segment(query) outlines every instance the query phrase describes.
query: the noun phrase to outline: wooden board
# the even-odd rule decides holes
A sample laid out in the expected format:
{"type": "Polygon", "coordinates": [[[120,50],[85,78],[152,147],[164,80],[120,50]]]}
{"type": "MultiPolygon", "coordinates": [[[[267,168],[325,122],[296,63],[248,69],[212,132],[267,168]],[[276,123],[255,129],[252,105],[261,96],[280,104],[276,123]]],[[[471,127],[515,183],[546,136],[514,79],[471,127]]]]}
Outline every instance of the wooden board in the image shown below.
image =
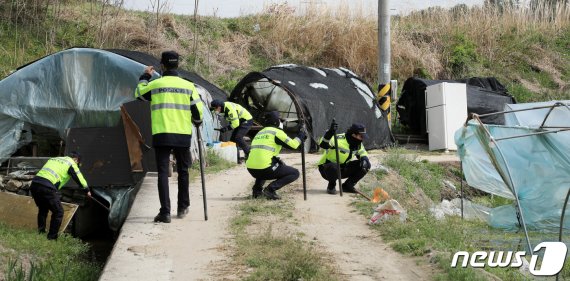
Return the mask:
{"type": "MultiPolygon", "coordinates": [[[[38,209],[32,197],[20,195],[13,193],[0,191],[0,221],[8,225],[19,228],[26,228],[28,229],[37,230],[37,219],[38,209]]],[[[62,224],[60,228],[60,233],[64,231],[77,209],[78,205],[62,202],[64,213],[62,224]]],[[[46,231],[48,230],[51,218],[51,212],[49,212],[46,223],[47,223],[46,231]]]]}

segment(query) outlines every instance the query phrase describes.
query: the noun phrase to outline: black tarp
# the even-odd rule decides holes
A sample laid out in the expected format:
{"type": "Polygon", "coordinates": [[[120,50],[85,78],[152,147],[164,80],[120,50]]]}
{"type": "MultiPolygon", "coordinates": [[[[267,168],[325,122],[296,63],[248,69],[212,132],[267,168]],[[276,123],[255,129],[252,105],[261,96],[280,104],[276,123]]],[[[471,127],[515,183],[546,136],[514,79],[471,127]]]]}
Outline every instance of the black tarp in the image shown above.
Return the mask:
{"type": "Polygon", "coordinates": [[[304,119],[314,148],[317,140],[321,137],[328,128],[332,119],[336,118],[340,131],[344,132],[351,124],[356,122],[363,123],[367,128],[369,139],[364,142],[366,149],[381,148],[394,142],[385,113],[380,110],[375,100],[375,96],[369,85],[348,69],[341,68],[335,69],[310,67],[294,65],[283,65],[269,68],[261,72],[253,72],[248,74],[236,85],[230,96],[230,100],[237,102],[249,109],[256,120],[261,123],[260,117],[265,112],[275,110],[280,111],[281,117],[287,120],[286,131],[292,134],[298,131],[298,119],[304,119]]]}
{"type": "MultiPolygon", "coordinates": [[[[426,126],[425,93],[427,86],[444,82],[459,83],[463,83],[467,84],[467,106],[468,114],[474,113],[478,114],[482,114],[500,111],[504,110],[504,105],[516,103],[516,100],[509,94],[507,90],[496,78],[492,77],[481,78],[477,77],[455,80],[428,80],[412,77],[405,81],[403,86],[401,95],[397,103],[397,109],[399,122],[409,128],[409,132],[416,134],[423,135],[427,134],[426,126]]],[[[485,124],[496,124],[500,125],[504,124],[504,116],[500,114],[480,118],[485,124]]]]}

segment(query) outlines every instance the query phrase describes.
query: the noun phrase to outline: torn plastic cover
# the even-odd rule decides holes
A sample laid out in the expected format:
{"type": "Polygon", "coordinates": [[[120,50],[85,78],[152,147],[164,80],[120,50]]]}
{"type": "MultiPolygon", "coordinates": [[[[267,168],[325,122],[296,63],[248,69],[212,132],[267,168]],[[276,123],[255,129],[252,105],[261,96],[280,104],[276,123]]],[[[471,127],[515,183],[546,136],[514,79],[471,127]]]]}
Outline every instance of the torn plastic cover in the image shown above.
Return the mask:
{"type": "Polygon", "coordinates": [[[93,192],[98,196],[105,199],[109,204],[109,213],[108,218],[109,228],[114,231],[118,231],[127,217],[129,212],[129,209],[132,204],[132,202],[135,198],[137,190],[136,186],[126,186],[122,187],[114,186],[113,188],[109,188],[95,187],[92,188],[93,192]]]}
{"type": "MultiPolygon", "coordinates": [[[[528,136],[497,141],[497,145],[493,144],[483,128],[476,120],[471,120],[466,127],[460,129],[456,132],[455,137],[465,176],[469,185],[484,191],[507,198],[514,199],[513,187],[517,194],[527,228],[531,230],[554,231],[558,229],[564,201],[570,185],[570,132],[562,132],[528,136]]],[[[530,134],[538,131],[531,127],[543,122],[545,115],[544,111],[533,110],[515,113],[518,126],[510,126],[488,125],[484,126],[495,139],[507,137],[530,134]]],[[[488,222],[491,226],[511,230],[517,230],[519,226],[514,203],[491,209],[488,222]]],[[[552,122],[566,127],[570,126],[570,114],[561,119],[563,111],[570,113],[569,109],[559,108],[552,122]]],[[[531,108],[534,104],[524,105],[518,104],[517,108],[531,108]]],[[[570,220],[565,220],[564,228],[570,228],[570,220]]],[[[509,116],[506,120],[515,120],[513,116],[509,116]]]]}

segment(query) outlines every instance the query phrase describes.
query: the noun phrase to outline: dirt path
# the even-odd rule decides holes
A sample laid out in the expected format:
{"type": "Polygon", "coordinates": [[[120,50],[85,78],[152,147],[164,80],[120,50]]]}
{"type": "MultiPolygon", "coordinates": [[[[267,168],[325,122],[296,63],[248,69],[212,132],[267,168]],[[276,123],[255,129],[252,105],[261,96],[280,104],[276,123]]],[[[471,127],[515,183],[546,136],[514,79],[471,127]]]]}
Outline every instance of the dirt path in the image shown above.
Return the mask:
{"type": "MultiPolygon", "coordinates": [[[[199,179],[191,182],[191,204],[189,216],[183,219],[172,218],[172,224],[157,224],[151,222],[159,207],[155,188],[156,178],[148,178],[140,192],[146,200],[140,203],[138,198],[124,227],[129,234],[121,235],[101,280],[119,280],[129,275],[129,280],[203,280],[233,280],[238,278],[231,269],[223,270],[219,265],[230,259],[227,255],[232,252],[225,249],[231,245],[231,236],[228,229],[229,221],[235,214],[234,206],[243,200],[247,200],[253,180],[243,165],[214,175],[207,175],[207,191],[209,220],[204,222],[202,199],[199,179]]],[[[320,155],[307,155],[307,171],[308,201],[303,201],[302,190],[295,191],[295,215],[299,223],[292,227],[306,233],[306,237],[321,245],[335,263],[345,280],[430,280],[431,272],[429,268],[418,266],[415,260],[396,253],[373,231],[366,224],[367,220],[355,212],[349,204],[354,199],[349,193],[342,197],[329,195],[324,192],[326,184],[320,177],[314,166],[320,155]]],[[[300,167],[300,154],[289,154],[282,157],[287,164],[300,167]]],[[[176,197],[176,182],[171,182],[171,199],[176,197]]],[[[176,210],[176,200],[173,200],[172,210],[176,210]]],[[[294,185],[299,187],[300,183],[294,185]]]]}

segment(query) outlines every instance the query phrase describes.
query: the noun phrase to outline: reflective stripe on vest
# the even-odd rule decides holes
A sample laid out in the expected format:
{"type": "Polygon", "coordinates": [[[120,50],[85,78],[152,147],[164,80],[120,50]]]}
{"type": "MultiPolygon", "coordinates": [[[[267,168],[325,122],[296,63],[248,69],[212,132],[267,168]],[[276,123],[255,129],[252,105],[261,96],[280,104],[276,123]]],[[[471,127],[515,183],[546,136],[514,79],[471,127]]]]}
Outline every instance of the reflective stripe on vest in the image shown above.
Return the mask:
{"type": "MultiPolygon", "coordinates": [[[[339,160],[340,164],[344,164],[352,159],[352,157],[349,144],[346,138],[345,134],[337,134],[338,147],[339,153],[339,160]],[[350,154],[351,158],[347,158],[350,154]]],[[[331,148],[325,150],[318,163],[318,165],[324,164],[327,160],[330,162],[337,163],[336,156],[336,152],[334,146],[334,137],[329,142],[331,148]]],[[[362,144],[360,144],[359,150],[352,154],[357,154],[360,156],[366,156],[367,154],[362,144]]]]}
{"type": "Polygon", "coordinates": [[[275,152],[276,149],[273,147],[266,145],[253,145],[249,148],[254,149],[263,149],[273,152],[275,152]]]}
{"type": "Polygon", "coordinates": [[[37,174],[36,176],[41,177],[51,182],[56,188],[60,189],[68,182],[71,177],[68,172],[69,168],[72,167],[76,172],[79,178],[84,182],[83,177],[78,173],[79,169],[73,160],[69,157],[57,157],[49,159],[46,163],[37,174]]]}
{"type": "Polygon", "coordinates": [[[56,182],[59,182],[61,177],[53,170],[49,168],[45,167],[44,166],[41,170],[47,171],[48,172],[54,176],[57,180],[56,182]]]}
{"type": "Polygon", "coordinates": [[[234,129],[238,127],[241,124],[238,122],[234,122],[241,119],[246,120],[250,120],[252,119],[252,115],[243,107],[239,104],[234,103],[230,102],[224,102],[224,107],[228,109],[229,110],[228,115],[226,119],[234,129]],[[235,114],[231,113],[235,110],[235,114]]]}
{"type": "MultiPolygon", "coordinates": [[[[146,83],[140,82],[137,88],[136,95],[143,95],[149,92],[151,93],[151,109],[152,131],[153,135],[164,133],[192,135],[192,117],[191,106],[196,105],[201,115],[202,110],[200,97],[195,88],[194,84],[182,78],[175,76],[164,76],[146,83]]],[[[201,119],[201,117],[195,119],[201,119]]]]}

